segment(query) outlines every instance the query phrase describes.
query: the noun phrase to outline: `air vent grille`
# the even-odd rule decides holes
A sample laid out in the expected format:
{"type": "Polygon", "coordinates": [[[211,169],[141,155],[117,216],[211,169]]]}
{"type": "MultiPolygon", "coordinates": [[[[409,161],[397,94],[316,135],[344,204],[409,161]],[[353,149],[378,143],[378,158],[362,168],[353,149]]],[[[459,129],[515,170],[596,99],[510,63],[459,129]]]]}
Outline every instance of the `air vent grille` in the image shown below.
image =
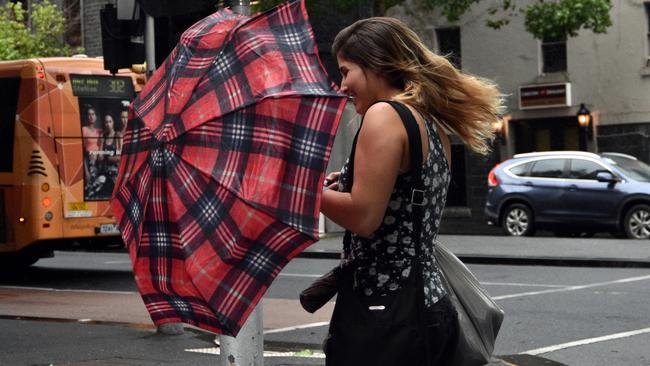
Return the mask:
{"type": "Polygon", "coordinates": [[[30,159],[29,164],[28,171],[27,175],[29,176],[37,174],[42,176],[47,177],[46,171],[42,157],[41,152],[37,150],[33,150],[30,159]]]}

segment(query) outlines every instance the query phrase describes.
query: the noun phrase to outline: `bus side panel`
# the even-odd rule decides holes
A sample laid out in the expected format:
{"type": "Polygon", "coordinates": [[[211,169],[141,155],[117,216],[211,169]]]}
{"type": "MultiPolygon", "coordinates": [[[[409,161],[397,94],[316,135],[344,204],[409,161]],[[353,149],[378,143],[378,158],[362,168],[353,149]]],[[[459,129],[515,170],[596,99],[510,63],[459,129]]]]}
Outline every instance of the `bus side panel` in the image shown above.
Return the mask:
{"type": "Polygon", "coordinates": [[[16,251],[40,240],[60,238],[62,234],[61,224],[55,219],[57,211],[61,212],[61,201],[58,186],[59,181],[56,166],[56,156],[52,134],[50,105],[47,96],[48,88],[44,79],[37,76],[39,73],[38,64],[29,64],[21,73],[22,78],[18,106],[15,140],[14,173],[14,187],[17,191],[15,196],[20,201],[15,203],[16,214],[18,220],[15,225],[16,251]]]}

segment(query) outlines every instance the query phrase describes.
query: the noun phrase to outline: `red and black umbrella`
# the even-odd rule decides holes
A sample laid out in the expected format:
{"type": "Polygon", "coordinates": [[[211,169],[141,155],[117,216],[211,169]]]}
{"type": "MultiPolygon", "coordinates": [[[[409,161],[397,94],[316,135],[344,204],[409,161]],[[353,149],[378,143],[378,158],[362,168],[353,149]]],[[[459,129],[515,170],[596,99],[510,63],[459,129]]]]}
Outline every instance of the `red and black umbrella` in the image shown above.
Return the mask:
{"type": "Polygon", "coordinates": [[[296,1],[252,17],[246,17],[224,10],[203,19],[187,30],[164,64],[154,74],[132,105],[131,118],[125,138],[118,180],[112,205],[131,256],[137,285],[154,323],[183,322],[216,332],[235,336],[268,287],[288,261],[318,239],[318,220],[321,188],[334,137],[346,98],[336,92],[321,64],[303,1],[296,1]]]}

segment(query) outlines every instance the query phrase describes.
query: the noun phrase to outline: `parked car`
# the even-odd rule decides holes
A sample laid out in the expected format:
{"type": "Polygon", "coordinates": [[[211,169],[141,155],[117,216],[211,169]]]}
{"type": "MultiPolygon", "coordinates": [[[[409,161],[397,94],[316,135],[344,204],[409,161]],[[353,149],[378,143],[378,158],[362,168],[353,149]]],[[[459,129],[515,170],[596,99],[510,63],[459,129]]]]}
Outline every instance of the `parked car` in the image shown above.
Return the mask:
{"type": "Polygon", "coordinates": [[[488,175],[488,193],[485,208],[487,224],[500,225],[507,235],[518,236],[533,235],[538,228],[550,230],[559,236],[589,236],[596,232],[608,231],[615,235],[637,239],[650,239],[650,166],[632,156],[618,153],[594,153],[570,151],[552,151],[535,153],[518,154],[494,167],[488,175]]]}

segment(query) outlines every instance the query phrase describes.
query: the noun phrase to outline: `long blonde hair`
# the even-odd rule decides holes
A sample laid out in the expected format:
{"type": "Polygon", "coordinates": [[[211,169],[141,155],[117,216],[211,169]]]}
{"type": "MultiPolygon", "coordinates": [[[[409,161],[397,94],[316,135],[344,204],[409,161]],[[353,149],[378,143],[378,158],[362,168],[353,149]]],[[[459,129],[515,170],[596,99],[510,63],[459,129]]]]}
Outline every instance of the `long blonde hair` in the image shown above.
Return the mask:
{"type": "Polygon", "coordinates": [[[332,45],[332,53],[338,57],[357,64],[387,79],[391,85],[403,91],[393,99],[409,104],[425,115],[435,120],[456,135],[474,151],[486,155],[491,150],[488,142],[494,138],[493,123],[498,120],[503,107],[503,97],[494,83],[487,79],[463,73],[451,64],[445,57],[435,54],[424,45],[415,32],[397,19],[384,17],[375,17],[357,21],[339,32],[332,45]]]}

